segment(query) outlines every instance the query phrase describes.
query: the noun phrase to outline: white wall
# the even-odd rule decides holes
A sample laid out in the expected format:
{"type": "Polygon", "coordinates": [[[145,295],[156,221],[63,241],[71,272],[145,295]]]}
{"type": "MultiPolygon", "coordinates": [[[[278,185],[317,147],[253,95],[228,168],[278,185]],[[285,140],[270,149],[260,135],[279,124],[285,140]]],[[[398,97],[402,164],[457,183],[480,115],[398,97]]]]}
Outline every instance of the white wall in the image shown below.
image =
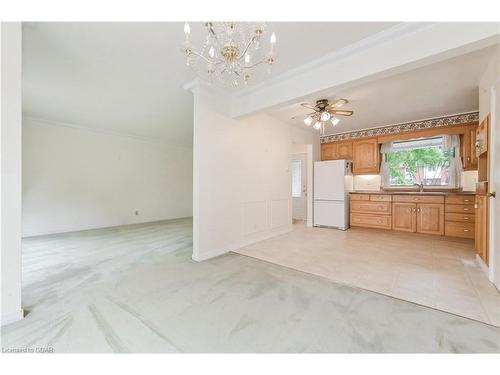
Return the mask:
{"type": "Polygon", "coordinates": [[[290,155],[292,151],[292,143],[308,143],[303,140],[310,140],[311,133],[294,128],[265,114],[259,114],[236,120],[215,111],[210,96],[197,87],[194,92],[194,217],[193,238],[194,244],[193,259],[201,260],[216,256],[268,237],[291,230],[291,192],[290,155]]]}
{"type": "Polygon", "coordinates": [[[110,134],[48,121],[26,118],[23,123],[23,236],[29,236],[72,231],[192,216],[192,146],[176,146],[152,140],[135,138],[118,134],[110,134]]]}
{"type": "Polygon", "coordinates": [[[21,97],[21,82],[22,32],[20,23],[1,23],[1,73],[0,77],[1,85],[1,180],[1,267],[1,321],[2,325],[23,319],[23,312],[21,304],[21,129],[22,118],[21,97]]]}

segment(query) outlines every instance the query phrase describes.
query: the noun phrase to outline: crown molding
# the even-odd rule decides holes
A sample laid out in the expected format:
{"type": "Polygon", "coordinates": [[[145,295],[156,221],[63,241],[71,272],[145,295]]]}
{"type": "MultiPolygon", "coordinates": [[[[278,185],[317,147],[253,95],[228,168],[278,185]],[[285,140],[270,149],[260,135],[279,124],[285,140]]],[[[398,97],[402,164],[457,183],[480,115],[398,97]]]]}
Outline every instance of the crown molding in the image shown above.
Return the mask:
{"type": "Polygon", "coordinates": [[[124,138],[128,138],[141,141],[164,144],[179,147],[192,147],[191,144],[174,143],[162,138],[146,136],[137,134],[105,129],[101,129],[93,127],[47,119],[27,114],[23,114],[23,126],[27,120],[28,121],[35,126],[50,126],[74,129],[87,131],[95,133],[124,138]]]}
{"type": "Polygon", "coordinates": [[[349,140],[395,134],[417,131],[420,130],[460,125],[479,121],[479,111],[471,111],[462,113],[418,120],[370,128],[322,136],[320,136],[320,143],[326,143],[338,141],[349,140]]]}
{"type": "Polygon", "coordinates": [[[409,34],[414,33],[433,26],[436,23],[408,22],[403,22],[353,43],[321,57],[291,69],[246,89],[235,93],[234,96],[240,98],[251,94],[265,87],[273,85],[292,78],[297,75],[304,73],[322,66],[357,54],[366,50],[396,39],[401,38],[409,34]]]}

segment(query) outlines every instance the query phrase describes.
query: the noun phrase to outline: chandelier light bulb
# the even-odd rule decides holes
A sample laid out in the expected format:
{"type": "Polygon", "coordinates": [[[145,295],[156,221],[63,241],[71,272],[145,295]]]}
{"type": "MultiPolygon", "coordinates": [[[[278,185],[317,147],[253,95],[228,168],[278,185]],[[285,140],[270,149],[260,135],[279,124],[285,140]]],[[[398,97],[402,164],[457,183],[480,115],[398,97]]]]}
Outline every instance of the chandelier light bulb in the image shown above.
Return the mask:
{"type": "Polygon", "coordinates": [[[331,122],[333,126],[336,126],[340,121],[341,120],[333,116],[331,118],[331,122]]]}
{"type": "Polygon", "coordinates": [[[313,118],[310,116],[307,117],[303,120],[306,126],[311,126],[313,121],[313,118]]]}
{"type": "Polygon", "coordinates": [[[186,22],[184,26],[184,33],[187,35],[191,34],[190,33],[190,27],[189,23],[186,22]]]}
{"type": "Polygon", "coordinates": [[[250,61],[250,56],[251,58],[250,54],[246,54],[245,57],[245,63],[247,63],[247,65],[250,61]]]}
{"type": "Polygon", "coordinates": [[[211,46],[209,50],[209,56],[212,58],[214,58],[215,54],[215,50],[213,46],[211,46]]]}
{"type": "Polygon", "coordinates": [[[274,45],[276,42],[276,34],[273,32],[270,37],[270,43],[274,45]]]}
{"type": "Polygon", "coordinates": [[[321,121],[325,122],[329,120],[330,120],[331,116],[329,112],[325,111],[323,112],[322,112],[320,117],[321,119],[321,121]]]}
{"type": "Polygon", "coordinates": [[[313,126],[314,129],[319,130],[321,127],[321,123],[320,121],[316,121],[314,125],[313,126]]]}

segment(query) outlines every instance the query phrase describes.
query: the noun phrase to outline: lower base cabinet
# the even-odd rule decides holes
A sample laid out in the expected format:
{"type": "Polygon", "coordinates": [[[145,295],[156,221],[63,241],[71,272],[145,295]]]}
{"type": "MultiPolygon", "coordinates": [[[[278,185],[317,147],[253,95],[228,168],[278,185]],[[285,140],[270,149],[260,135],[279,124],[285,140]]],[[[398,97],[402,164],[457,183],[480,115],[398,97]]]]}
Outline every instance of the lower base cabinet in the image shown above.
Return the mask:
{"type": "MultiPolygon", "coordinates": [[[[445,196],[439,195],[357,194],[351,194],[351,226],[384,229],[406,232],[474,239],[477,232],[474,225],[476,220],[476,226],[484,227],[482,224],[478,224],[473,211],[473,196],[466,194],[452,194],[445,196]]],[[[484,243],[476,242],[476,248],[484,248],[484,243]]]]}
{"type": "Polygon", "coordinates": [[[438,235],[445,235],[444,214],[444,204],[421,203],[423,204],[417,204],[417,214],[416,218],[417,222],[417,226],[416,230],[418,233],[438,235]]]}
{"type": "Polygon", "coordinates": [[[409,232],[416,232],[416,203],[409,203],[393,202],[392,221],[392,228],[393,230],[409,232]]]}
{"type": "Polygon", "coordinates": [[[356,213],[352,213],[350,217],[350,221],[352,226],[359,226],[371,228],[385,229],[390,230],[391,228],[391,216],[381,215],[362,214],[356,213]]]}
{"type": "Polygon", "coordinates": [[[438,235],[444,235],[445,230],[444,225],[444,204],[426,203],[411,203],[393,202],[393,230],[438,235]]]}

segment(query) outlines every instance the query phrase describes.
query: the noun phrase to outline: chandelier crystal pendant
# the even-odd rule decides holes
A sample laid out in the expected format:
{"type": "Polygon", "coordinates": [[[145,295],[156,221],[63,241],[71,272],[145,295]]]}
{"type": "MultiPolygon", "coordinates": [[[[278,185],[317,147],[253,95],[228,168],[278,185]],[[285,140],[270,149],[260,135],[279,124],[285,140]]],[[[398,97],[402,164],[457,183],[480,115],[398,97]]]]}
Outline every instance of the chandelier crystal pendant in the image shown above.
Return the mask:
{"type": "Polygon", "coordinates": [[[200,75],[206,77],[209,83],[216,81],[226,86],[238,87],[242,82],[245,86],[255,74],[257,65],[266,64],[268,68],[268,73],[271,73],[271,67],[276,61],[275,47],[276,43],[276,36],[274,32],[269,36],[269,48],[267,52],[263,52],[263,37],[266,32],[264,23],[228,22],[205,22],[204,26],[206,30],[205,40],[199,50],[191,43],[191,26],[185,22],[184,29],[185,39],[182,51],[186,58],[186,64],[200,70],[200,75]]]}

